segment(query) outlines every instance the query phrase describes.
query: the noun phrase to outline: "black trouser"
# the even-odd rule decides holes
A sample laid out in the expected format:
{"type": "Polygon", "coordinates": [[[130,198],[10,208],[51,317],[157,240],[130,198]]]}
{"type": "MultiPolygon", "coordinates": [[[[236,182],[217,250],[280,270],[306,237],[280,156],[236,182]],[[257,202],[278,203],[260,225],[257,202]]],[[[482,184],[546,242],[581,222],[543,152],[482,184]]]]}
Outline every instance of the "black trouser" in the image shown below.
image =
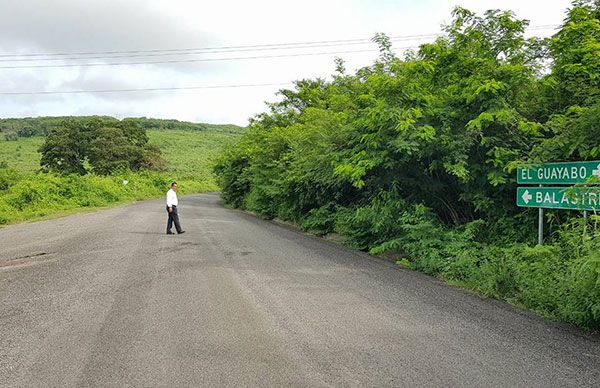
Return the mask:
{"type": "Polygon", "coordinates": [[[172,210],[173,211],[169,212],[169,207],[167,206],[166,208],[168,213],[167,232],[170,233],[173,224],[174,222],[177,233],[181,233],[182,230],[180,224],[176,206],[172,206],[172,210]]]}

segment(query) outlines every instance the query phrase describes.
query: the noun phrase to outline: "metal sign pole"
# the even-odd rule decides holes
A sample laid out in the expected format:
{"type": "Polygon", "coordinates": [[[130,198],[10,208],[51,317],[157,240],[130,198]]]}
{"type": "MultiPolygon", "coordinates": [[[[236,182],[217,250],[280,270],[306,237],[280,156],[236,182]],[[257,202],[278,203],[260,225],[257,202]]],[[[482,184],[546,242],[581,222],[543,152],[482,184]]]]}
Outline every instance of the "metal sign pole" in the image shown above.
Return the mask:
{"type": "Polygon", "coordinates": [[[544,223],[543,218],[544,220],[544,210],[543,208],[539,208],[538,225],[538,245],[543,245],[544,223]]]}
{"type": "MultiPolygon", "coordinates": [[[[538,213],[538,245],[543,245],[544,225],[544,209],[540,207],[538,213]]],[[[542,187],[541,183],[538,187],[542,187]]]]}
{"type": "Polygon", "coordinates": [[[585,209],[583,213],[584,223],[583,234],[584,240],[584,242],[587,234],[588,214],[588,211],[586,210],[585,209]]]}

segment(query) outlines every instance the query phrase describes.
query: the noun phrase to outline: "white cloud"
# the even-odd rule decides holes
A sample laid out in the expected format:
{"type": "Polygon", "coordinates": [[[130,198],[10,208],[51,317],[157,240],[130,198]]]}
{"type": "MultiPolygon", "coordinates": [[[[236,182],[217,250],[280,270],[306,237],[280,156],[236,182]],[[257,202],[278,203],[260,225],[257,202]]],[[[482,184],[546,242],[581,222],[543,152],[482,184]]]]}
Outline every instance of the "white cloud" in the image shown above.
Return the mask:
{"type": "MultiPolygon", "coordinates": [[[[491,8],[512,9],[518,17],[531,20],[532,25],[560,24],[571,1],[459,0],[451,3],[440,0],[403,1],[399,0],[362,1],[356,0],[306,0],[302,2],[289,2],[271,0],[202,2],[193,0],[118,1],[86,0],[0,0],[0,52],[61,52],[208,47],[364,38],[370,38],[377,32],[384,32],[391,36],[438,33],[441,24],[449,21],[455,4],[480,12],[491,8]]],[[[273,83],[328,75],[333,72],[333,55],[231,61],[81,68],[19,69],[0,69],[1,91],[79,90],[273,83]]],[[[73,95],[0,96],[0,117],[35,115],[100,114],[120,116],[146,116],[210,122],[229,122],[245,124],[248,117],[264,109],[263,101],[275,99],[276,86],[250,88],[73,95]]],[[[349,70],[369,64],[378,53],[340,54],[345,59],[349,70]]],[[[290,52],[301,53],[309,50],[282,50],[277,52],[256,52],[221,54],[204,54],[206,58],[281,54],[290,52]]],[[[376,47],[370,46],[323,47],[323,51],[352,50],[376,47]]],[[[419,41],[397,42],[397,46],[414,45],[420,42],[419,41]]],[[[134,60],[159,60],[163,57],[142,58],[134,60]]],[[[542,30],[535,33],[547,35],[552,30],[542,30]]],[[[173,56],[164,59],[178,59],[183,57],[173,56]]]]}

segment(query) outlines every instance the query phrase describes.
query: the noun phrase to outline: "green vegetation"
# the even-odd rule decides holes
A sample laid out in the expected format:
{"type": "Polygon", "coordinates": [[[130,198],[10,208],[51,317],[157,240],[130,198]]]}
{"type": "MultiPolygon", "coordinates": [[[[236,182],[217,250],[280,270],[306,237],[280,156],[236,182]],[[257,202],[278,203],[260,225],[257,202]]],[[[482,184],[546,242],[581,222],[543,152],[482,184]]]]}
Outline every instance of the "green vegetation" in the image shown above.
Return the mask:
{"type": "MultiPolygon", "coordinates": [[[[161,174],[144,171],[136,173],[124,172],[114,176],[82,175],[73,174],[64,176],[51,173],[25,174],[9,169],[0,169],[0,225],[10,223],[43,217],[77,208],[97,207],[154,197],[164,194],[165,188],[170,184],[169,177],[161,174]],[[123,180],[128,180],[128,185],[123,184],[123,180]]],[[[206,183],[204,187],[207,191],[212,188],[206,183]]]]}
{"type": "Polygon", "coordinates": [[[225,151],[216,167],[225,202],[233,206],[251,210],[262,216],[292,221],[317,234],[337,233],[345,236],[348,245],[377,254],[393,253],[401,266],[413,268],[555,318],[593,329],[600,329],[600,217],[592,215],[592,225],[585,225],[577,212],[549,211],[547,219],[551,233],[547,246],[535,247],[537,211],[521,210],[515,207],[516,166],[528,162],[593,159],[600,156],[598,119],[600,114],[600,0],[576,0],[559,32],[550,39],[524,38],[527,23],[509,12],[487,11],[482,17],[458,7],[441,37],[400,59],[393,55],[389,39],[381,34],[374,36],[382,55],[373,65],[347,75],[342,59],[336,60],[336,71],[330,82],[322,79],[296,81],[294,90],[281,90],[281,100],[270,105],[270,112],[257,115],[237,145],[225,151]]]}
{"type": "Polygon", "coordinates": [[[160,155],[160,149],[149,144],[146,130],[131,120],[125,120],[92,118],[84,121],[71,119],[65,120],[61,126],[52,129],[47,136],[44,143],[40,149],[42,155],[41,164],[44,169],[62,174],[78,174],[82,175],[91,172],[101,175],[109,175],[119,171],[137,171],[144,169],[159,171],[165,169],[165,163],[160,155]]]}
{"type": "MultiPolygon", "coordinates": [[[[83,175],[76,174],[42,173],[40,164],[41,156],[39,149],[45,143],[46,137],[18,137],[14,140],[8,141],[0,139],[0,225],[71,212],[75,209],[100,207],[137,200],[163,196],[172,180],[178,181],[181,194],[214,191],[218,189],[212,170],[212,165],[221,148],[234,141],[242,129],[234,126],[210,126],[202,123],[210,129],[156,129],[147,131],[148,144],[160,148],[162,156],[166,163],[165,171],[150,171],[145,169],[135,172],[125,168],[108,175],[99,175],[91,173],[83,175]]],[[[76,121],[88,120],[88,118],[70,118],[76,121]]],[[[11,119],[11,123],[19,123],[19,119],[11,119]]],[[[91,168],[87,161],[84,166],[91,168]]]]}
{"type": "Polygon", "coordinates": [[[218,191],[218,186],[212,168],[222,149],[227,147],[239,137],[235,132],[209,131],[196,132],[176,130],[149,130],[148,134],[151,144],[160,147],[163,158],[167,161],[168,171],[164,173],[179,183],[180,193],[191,193],[211,191],[218,191]]]}
{"type": "MultiPolygon", "coordinates": [[[[47,117],[25,118],[12,118],[0,119],[0,132],[4,132],[4,139],[13,141],[20,137],[46,136],[54,129],[62,127],[65,121],[73,121],[79,123],[95,120],[115,121],[114,118],[106,116],[67,116],[63,117],[47,117]]],[[[211,124],[186,122],[175,120],[156,119],[143,117],[139,118],[127,118],[126,121],[132,122],[147,130],[181,130],[208,131],[230,133],[241,133],[244,129],[236,125],[224,124],[211,124]]]]}
{"type": "Polygon", "coordinates": [[[6,141],[0,138],[0,165],[4,165],[9,168],[14,169],[20,172],[26,172],[31,173],[40,169],[40,156],[39,149],[44,142],[44,137],[28,137],[26,138],[17,138],[13,141],[6,141]]]}
{"type": "Polygon", "coordinates": [[[154,119],[142,117],[143,118],[128,118],[127,120],[137,123],[143,128],[150,130],[177,130],[200,131],[207,131],[229,133],[238,134],[242,132],[243,128],[235,125],[227,124],[214,124],[198,123],[184,122],[176,120],[154,119]]]}

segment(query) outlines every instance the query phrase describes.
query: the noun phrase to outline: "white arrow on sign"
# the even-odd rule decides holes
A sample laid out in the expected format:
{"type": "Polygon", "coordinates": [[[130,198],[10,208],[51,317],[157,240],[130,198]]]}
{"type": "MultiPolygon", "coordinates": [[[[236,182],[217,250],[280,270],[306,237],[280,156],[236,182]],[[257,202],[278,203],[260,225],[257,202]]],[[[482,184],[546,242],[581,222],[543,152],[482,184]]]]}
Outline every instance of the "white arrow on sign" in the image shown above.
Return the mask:
{"type": "Polygon", "coordinates": [[[597,169],[592,171],[592,175],[597,177],[600,178],[600,164],[595,168],[597,169]]]}
{"type": "Polygon", "coordinates": [[[528,204],[531,200],[533,197],[529,192],[527,189],[523,194],[522,197],[523,201],[524,199],[525,204],[528,204]]]}

